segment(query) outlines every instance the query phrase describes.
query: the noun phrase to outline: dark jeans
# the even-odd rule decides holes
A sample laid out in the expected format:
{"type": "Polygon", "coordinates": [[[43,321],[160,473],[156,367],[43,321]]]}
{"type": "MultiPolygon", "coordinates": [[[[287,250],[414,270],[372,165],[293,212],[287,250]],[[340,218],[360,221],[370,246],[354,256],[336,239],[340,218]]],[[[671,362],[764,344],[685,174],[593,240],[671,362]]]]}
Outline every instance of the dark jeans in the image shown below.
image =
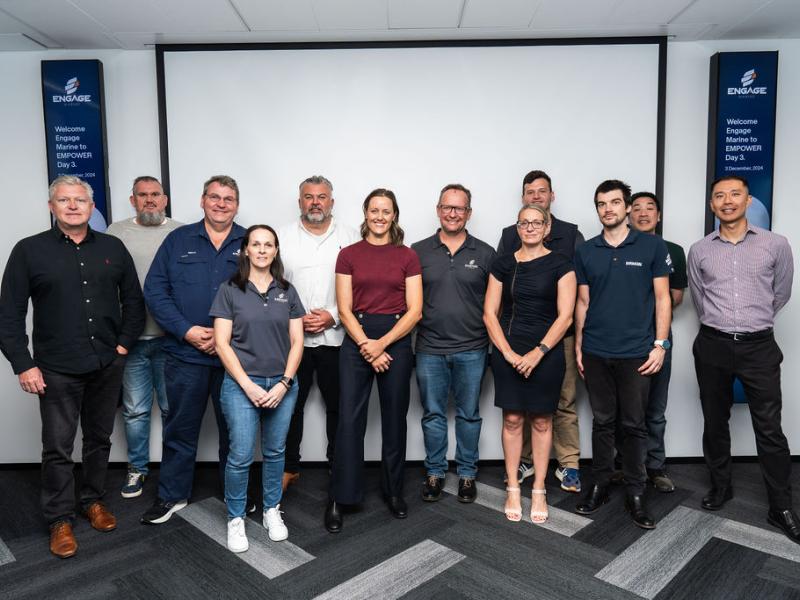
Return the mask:
{"type": "Polygon", "coordinates": [[[735,341],[703,325],[695,339],[693,350],[704,420],[703,448],[713,487],[729,486],[731,482],[731,464],[729,418],[733,397],[733,381],[738,377],[744,388],[749,406],[761,471],[766,485],[770,508],[780,510],[790,509],[792,505],[790,481],[791,459],[787,441],[781,426],[782,397],[780,383],[780,365],[784,357],[771,332],[766,332],[763,336],[743,341],[735,341]]]}
{"type": "Polygon", "coordinates": [[[79,420],[83,434],[82,455],[82,482],[80,490],[80,502],[82,510],[103,496],[114,421],[121,388],[125,359],[119,356],[105,368],[79,375],[72,375],[41,369],[46,386],[44,394],[39,395],[42,426],[42,480],[41,503],[44,516],[49,524],[62,520],[72,521],[75,514],[75,485],[72,455],[79,420]]]}
{"type": "Polygon", "coordinates": [[[159,478],[158,494],[161,499],[172,502],[187,499],[191,496],[199,434],[210,395],[214,407],[219,435],[219,465],[220,487],[224,490],[224,474],[229,445],[228,431],[220,405],[220,390],[225,371],[222,367],[202,365],[182,361],[168,354],[165,365],[166,386],[169,411],[164,425],[162,455],[159,478]]]}
{"type": "Polygon", "coordinates": [[[640,375],[637,370],[647,358],[604,358],[584,353],[583,360],[585,380],[593,415],[592,442],[593,453],[592,466],[595,482],[600,485],[608,485],[614,468],[616,422],[619,421],[623,437],[623,468],[628,494],[639,495],[644,492],[646,479],[645,462],[647,451],[647,433],[645,418],[649,392],[650,378],[640,375]]]}
{"type": "Polygon", "coordinates": [[[300,465],[300,446],[302,441],[304,424],[304,408],[313,383],[313,376],[316,371],[317,383],[326,406],[327,457],[329,464],[333,461],[335,440],[339,409],[339,358],[340,348],[335,346],[305,347],[302,360],[297,372],[298,394],[286,442],[286,456],[284,468],[286,472],[298,473],[300,465]]]}
{"type": "MultiPolygon", "coordinates": [[[[346,337],[340,352],[340,405],[330,492],[332,499],[343,504],[358,504],[364,499],[364,437],[366,432],[368,408],[373,381],[377,380],[381,411],[382,450],[381,455],[381,489],[385,496],[402,496],[406,450],[407,414],[409,405],[410,379],[413,362],[410,334],[389,346],[386,350],[393,359],[387,372],[377,373],[361,356],[358,348],[351,338],[346,337]]],[[[393,327],[400,315],[377,315],[357,314],[366,336],[373,339],[379,338],[393,327]]]]}

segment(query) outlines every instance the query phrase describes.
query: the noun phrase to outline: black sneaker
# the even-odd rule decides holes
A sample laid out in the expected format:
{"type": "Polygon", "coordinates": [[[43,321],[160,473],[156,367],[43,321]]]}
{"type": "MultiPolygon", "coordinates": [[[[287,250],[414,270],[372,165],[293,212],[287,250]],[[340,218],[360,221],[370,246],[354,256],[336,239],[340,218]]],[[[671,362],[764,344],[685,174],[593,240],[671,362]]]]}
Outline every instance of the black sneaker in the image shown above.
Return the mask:
{"type": "Polygon", "coordinates": [[[464,503],[471,503],[475,501],[477,495],[477,491],[474,478],[460,478],[458,486],[458,501],[464,503]]]}
{"type": "Polygon", "coordinates": [[[444,479],[433,475],[427,475],[422,491],[422,499],[427,502],[434,502],[439,500],[441,496],[444,479]]]}
{"type": "Polygon", "coordinates": [[[187,506],[187,500],[182,500],[175,502],[170,502],[157,498],[153,505],[144,513],[140,520],[142,524],[162,524],[169,520],[174,513],[187,506]]]}

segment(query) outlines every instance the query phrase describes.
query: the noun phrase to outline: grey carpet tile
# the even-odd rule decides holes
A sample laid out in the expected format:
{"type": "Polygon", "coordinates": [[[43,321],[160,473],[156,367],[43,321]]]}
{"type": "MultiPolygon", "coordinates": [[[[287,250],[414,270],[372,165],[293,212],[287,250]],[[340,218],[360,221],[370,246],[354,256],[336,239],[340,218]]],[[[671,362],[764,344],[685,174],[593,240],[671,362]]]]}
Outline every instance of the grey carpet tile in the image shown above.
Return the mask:
{"type": "MultiPolygon", "coordinates": [[[[567,511],[555,506],[548,506],[549,516],[547,522],[536,526],[570,537],[591,523],[592,521],[571,511],[567,511]]],[[[476,482],[477,496],[475,503],[497,511],[504,515],[504,507],[506,496],[505,488],[498,488],[484,483],[476,482]]],[[[530,512],[531,506],[530,487],[522,485],[522,522],[530,522],[530,512]]],[[[450,495],[457,496],[459,476],[449,473],[446,478],[444,489],[450,495]]]]}
{"type": "Polygon", "coordinates": [[[800,570],[795,562],[775,557],[769,557],[764,563],[762,569],[759,571],[758,576],[769,581],[771,581],[785,587],[793,589],[800,593],[800,570]]]}
{"type": "MultiPolygon", "coordinates": [[[[268,534],[262,525],[261,519],[246,519],[246,531],[249,541],[249,549],[245,552],[232,554],[271,580],[315,558],[288,540],[281,542],[274,542],[269,539],[268,534]]],[[[215,498],[209,498],[198,503],[193,503],[177,513],[177,516],[185,520],[227,550],[227,517],[225,504],[215,498]]],[[[260,518],[261,512],[257,511],[256,515],[260,518]]]]}
{"type": "Polygon", "coordinates": [[[725,519],[716,536],[722,539],[771,555],[787,559],[796,563],[800,563],[800,545],[789,540],[780,530],[769,525],[769,530],[738,522],[725,519]]]}
{"type": "Polygon", "coordinates": [[[368,600],[372,599],[395,600],[420,586],[465,558],[464,556],[430,540],[424,540],[318,596],[314,600],[335,600],[341,598],[352,600],[368,600]]]}
{"type": "Polygon", "coordinates": [[[767,559],[765,554],[713,537],[657,596],[655,600],[798,600],[800,593],[793,589],[765,579],[757,577],[767,559]]]}

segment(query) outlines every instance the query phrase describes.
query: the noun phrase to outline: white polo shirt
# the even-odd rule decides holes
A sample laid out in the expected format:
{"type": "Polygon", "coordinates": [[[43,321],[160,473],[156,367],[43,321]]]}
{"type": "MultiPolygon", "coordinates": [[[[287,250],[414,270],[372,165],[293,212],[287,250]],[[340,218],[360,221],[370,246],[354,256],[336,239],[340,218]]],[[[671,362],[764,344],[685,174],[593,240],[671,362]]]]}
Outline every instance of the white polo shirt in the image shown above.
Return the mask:
{"type": "Polygon", "coordinates": [[[313,309],[321,308],[326,310],[333,316],[336,326],[315,334],[306,333],[304,343],[305,347],[330,346],[340,346],[346,333],[340,326],[335,295],[335,266],[339,250],[361,240],[360,236],[355,229],[338,223],[333,217],[325,234],[316,235],[308,231],[299,220],[281,227],[278,232],[281,255],[285,270],[285,276],[296,289],[305,308],[309,313],[313,309]]]}

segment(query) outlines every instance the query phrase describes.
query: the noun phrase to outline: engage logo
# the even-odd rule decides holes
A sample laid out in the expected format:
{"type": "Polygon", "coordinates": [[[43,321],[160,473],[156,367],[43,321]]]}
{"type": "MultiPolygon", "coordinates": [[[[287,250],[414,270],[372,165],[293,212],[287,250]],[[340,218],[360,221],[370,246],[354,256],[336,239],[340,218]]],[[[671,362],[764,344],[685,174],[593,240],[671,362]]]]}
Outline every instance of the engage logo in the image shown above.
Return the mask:
{"type": "Polygon", "coordinates": [[[82,95],[76,94],[80,86],[80,82],[77,77],[72,77],[66,81],[64,88],[64,95],[52,95],[52,103],[84,103],[91,102],[91,95],[87,94],[82,95]]]}
{"type": "Polygon", "coordinates": [[[758,75],[755,69],[749,69],[740,77],[740,87],[727,87],[727,95],[743,96],[758,95],[767,95],[767,86],[754,86],[753,83],[757,79],[758,75]]]}

